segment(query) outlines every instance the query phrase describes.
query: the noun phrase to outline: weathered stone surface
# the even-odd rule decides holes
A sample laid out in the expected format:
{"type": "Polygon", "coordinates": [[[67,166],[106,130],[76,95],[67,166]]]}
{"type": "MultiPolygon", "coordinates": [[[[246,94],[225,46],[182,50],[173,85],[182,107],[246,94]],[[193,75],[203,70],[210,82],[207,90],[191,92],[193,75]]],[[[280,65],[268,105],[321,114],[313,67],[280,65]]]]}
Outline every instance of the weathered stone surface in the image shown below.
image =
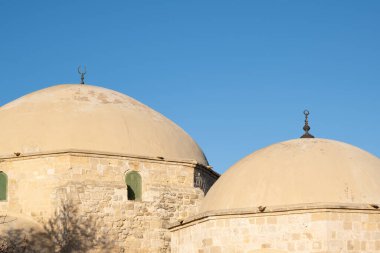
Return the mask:
{"type": "Polygon", "coordinates": [[[373,210],[337,210],[307,210],[295,212],[290,211],[274,213],[264,213],[216,216],[212,216],[191,222],[183,226],[172,229],[172,236],[171,247],[173,253],[214,252],[221,252],[225,253],[234,252],[248,253],[253,252],[267,252],[263,249],[274,250],[269,252],[293,252],[297,253],[324,252],[360,252],[373,253],[380,252],[380,212],[373,210]]]}
{"type": "MultiPolygon", "coordinates": [[[[121,252],[170,252],[170,234],[167,227],[170,223],[178,222],[195,214],[204,195],[204,189],[194,187],[194,171],[210,170],[197,164],[186,162],[170,162],[162,160],[140,159],[119,156],[69,153],[61,154],[45,155],[7,159],[0,163],[0,170],[5,172],[8,176],[8,200],[0,203],[0,214],[6,214],[10,213],[32,218],[40,222],[46,222],[52,215],[62,200],[71,200],[79,209],[82,216],[93,217],[99,236],[106,234],[107,239],[121,252]],[[129,201],[125,182],[125,174],[131,170],[138,171],[142,178],[142,201],[129,201]]],[[[205,182],[214,182],[217,178],[217,174],[203,173],[205,182]]]]}

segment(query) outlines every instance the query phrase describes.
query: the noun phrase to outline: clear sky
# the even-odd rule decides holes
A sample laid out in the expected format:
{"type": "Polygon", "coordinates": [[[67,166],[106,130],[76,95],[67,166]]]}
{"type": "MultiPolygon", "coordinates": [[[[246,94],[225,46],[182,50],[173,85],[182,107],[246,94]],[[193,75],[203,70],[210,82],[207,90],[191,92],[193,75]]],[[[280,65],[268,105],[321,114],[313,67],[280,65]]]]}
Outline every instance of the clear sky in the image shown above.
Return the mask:
{"type": "Polygon", "coordinates": [[[178,124],[194,138],[203,149],[210,163],[218,172],[222,172],[243,157],[258,149],[274,143],[299,137],[302,132],[304,108],[310,109],[311,133],[317,137],[335,139],[353,144],[380,157],[380,1],[334,1],[239,0],[191,1],[168,0],[136,1],[68,1],[18,1],[0,0],[0,104],[4,104],[20,96],[42,88],[61,83],[79,83],[76,67],[81,64],[87,65],[86,82],[116,90],[135,98],[163,114],[178,124]]]}

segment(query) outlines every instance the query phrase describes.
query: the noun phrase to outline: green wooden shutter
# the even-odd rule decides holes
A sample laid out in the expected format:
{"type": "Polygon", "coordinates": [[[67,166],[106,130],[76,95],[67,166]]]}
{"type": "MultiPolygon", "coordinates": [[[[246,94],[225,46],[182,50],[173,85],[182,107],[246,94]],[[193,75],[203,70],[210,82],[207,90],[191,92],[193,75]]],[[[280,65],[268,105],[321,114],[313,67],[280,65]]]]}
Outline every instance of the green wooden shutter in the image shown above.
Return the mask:
{"type": "Polygon", "coordinates": [[[4,172],[0,172],[0,201],[8,199],[7,198],[7,176],[4,172]]]}
{"type": "Polygon", "coordinates": [[[138,172],[132,171],[126,175],[126,181],[128,193],[128,199],[131,200],[141,200],[142,192],[142,185],[141,187],[142,182],[140,174],[138,172]]]}

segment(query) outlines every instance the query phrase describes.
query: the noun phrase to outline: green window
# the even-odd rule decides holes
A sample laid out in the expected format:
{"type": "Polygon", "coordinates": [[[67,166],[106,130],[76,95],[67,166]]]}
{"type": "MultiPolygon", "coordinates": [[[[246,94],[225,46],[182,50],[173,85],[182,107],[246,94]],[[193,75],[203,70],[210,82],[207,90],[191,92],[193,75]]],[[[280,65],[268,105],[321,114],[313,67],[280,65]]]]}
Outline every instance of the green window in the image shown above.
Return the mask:
{"type": "Polygon", "coordinates": [[[141,200],[142,192],[142,182],[141,177],[139,173],[135,171],[133,171],[128,173],[127,174],[125,179],[126,183],[128,192],[128,199],[131,200],[141,200]]]}
{"type": "Polygon", "coordinates": [[[0,172],[0,201],[8,200],[7,199],[7,176],[4,172],[0,172]]]}

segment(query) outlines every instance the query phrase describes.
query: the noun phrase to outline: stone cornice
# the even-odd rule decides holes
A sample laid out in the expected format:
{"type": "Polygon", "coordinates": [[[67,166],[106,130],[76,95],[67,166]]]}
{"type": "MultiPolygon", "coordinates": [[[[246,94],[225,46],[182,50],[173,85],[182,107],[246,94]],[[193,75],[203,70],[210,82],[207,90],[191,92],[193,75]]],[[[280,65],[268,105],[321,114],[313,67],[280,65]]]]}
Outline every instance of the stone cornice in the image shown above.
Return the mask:
{"type": "Polygon", "coordinates": [[[349,212],[372,213],[380,213],[380,205],[376,204],[362,204],[340,203],[312,203],[308,204],[304,204],[283,206],[269,206],[264,208],[260,206],[260,207],[237,209],[220,210],[203,212],[188,218],[180,222],[176,222],[169,225],[168,228],[172,231],[178,230],[184,227],[190,226],[207,221],[216,219],[237,218],[263,216],[270,216],[283,214],[304,213],[327,212],[336,212],[340,211],[349,212]]]}
{"type": "Polygon", "coordinates": [[[126,158],[136,160],[141,160],[160,163],[165,163],[178,164],[193,167],[200,167],[210,171],[211,172],[220,175],[212,170],[211,166],[204,165],[194,160],[182,160],[159,157],[139,156],[135,155],[119,153],[113,153],[109,152],[86,150],[82,150],[68,149],[66,150],[58,150],[43,152],[36,152],[17,155],[6,155],[0,156],[0,162],[10,160],[21,160],[37,158],[44,157],[61,156],[63,155],[92,157],[107,158],[113,157],[114,158],[126,158]]]}

